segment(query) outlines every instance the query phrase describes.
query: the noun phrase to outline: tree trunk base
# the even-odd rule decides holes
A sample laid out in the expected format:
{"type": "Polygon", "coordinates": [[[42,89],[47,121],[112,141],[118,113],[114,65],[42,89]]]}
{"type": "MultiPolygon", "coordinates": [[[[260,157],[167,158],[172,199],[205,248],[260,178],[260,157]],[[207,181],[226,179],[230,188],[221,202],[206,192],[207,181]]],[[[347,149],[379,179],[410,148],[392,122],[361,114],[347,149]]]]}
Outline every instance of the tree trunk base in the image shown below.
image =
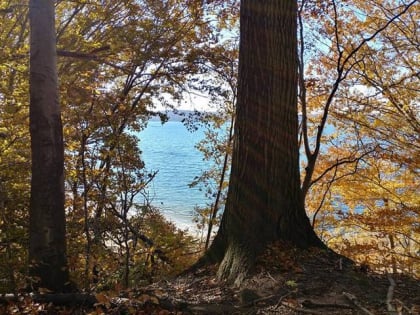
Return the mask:
{"type": "Polygon", "coordinates": [[[224,257],[218,269],[217,276],[218,280],[225,280],[229,283],[232,283],[235,287],[239,287],[255,264],[256,252],[244,246],[238,246],[230,245],[227,249],[224,257]]]}

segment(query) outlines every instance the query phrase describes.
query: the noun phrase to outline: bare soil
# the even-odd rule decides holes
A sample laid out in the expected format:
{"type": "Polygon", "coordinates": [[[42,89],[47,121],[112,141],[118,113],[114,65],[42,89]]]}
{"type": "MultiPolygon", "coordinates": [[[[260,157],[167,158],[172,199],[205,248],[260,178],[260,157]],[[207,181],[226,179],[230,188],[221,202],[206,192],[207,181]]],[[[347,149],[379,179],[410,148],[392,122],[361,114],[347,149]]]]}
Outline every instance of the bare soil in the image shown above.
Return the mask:
{"type": "Polygon", "coordinates": [[[258,260],[255,269],[243,283],[241,287],[235,288],[216,280],[216,266],[210,266],[184,275],[172,280],[154,284],[147,289],[162,293],[159,299],[168,301],[173,307],[172,312],[186,314],[344,314],[420,314],[420,281],[403,275],[388,275],[371,273],[366,266],[356,266],[338,255],[319,250],[300,251],[277,244],[268,249],[258,260]]]}
{"type": "Polygon", "coordinates": [[[164,280],[147,286],[129,290],[116,290],[91,294],[78,294],[62,295],[42,295],[38,296],[18,295],[10,297],[0,296],[0,314],[28,314],[97,315],[101,314],[124,315],[132,314],[137,315],[155,314],[159,315],[220,314],[333,314],[339,315],[358,314],[393,314],[420,314],[420,281],[403,275],[389,275],[370,272],[368,266],[358,266],[337,254],[316,249],[303,251],[294,249],[277,243],[267,249],[257,260],[255,268],[238,288],[216,279],[217,266],[209,266],[189,272],[170,280],[164,280]]]}

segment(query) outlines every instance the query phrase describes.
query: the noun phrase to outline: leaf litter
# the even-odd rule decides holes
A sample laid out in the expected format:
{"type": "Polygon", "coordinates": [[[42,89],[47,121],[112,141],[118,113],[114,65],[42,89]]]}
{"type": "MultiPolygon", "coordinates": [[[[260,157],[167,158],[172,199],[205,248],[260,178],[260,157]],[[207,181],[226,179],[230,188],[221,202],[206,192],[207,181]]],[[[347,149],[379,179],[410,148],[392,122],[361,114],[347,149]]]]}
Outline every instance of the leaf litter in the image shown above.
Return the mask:
{"type": "Polygon", "coordinates": [[[216,279],[216,266],[212,265],[196,270],[192,270],[174,278],[160,281],[146,286],[128,290],[116,290],[94,294],[96,303],[59,305],[51,303],[38,303],[28,296],[21,295],[16,299],[2,299],[0,305],[0,314],[10,314],[109,315],[137,315],[154,314],[158,315],[211,314],[335,314],[339,315],[356,314],[420,314],[420,281],[400,274],[396,275],[371,273],[366,266],[358,266],[336,255],[316,249],[303,251],[290,248],[280,243],[274,243],[258,259],[254,269],[238,288],[216,279]]]}

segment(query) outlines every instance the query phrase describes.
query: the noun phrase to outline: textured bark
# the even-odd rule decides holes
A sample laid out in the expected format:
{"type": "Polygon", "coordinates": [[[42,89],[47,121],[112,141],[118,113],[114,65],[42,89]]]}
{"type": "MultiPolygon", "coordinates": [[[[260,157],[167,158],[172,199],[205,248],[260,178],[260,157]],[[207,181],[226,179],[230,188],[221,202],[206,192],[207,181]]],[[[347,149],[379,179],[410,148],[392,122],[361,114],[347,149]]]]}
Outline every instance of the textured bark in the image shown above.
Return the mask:
{"type": "Polygon", "coordinates": [[[300,188],[298,135],[297,92],[297,73],[296,0],[241,0],[238,95],[233,156],[230,182],[227,202],[219,231],[206,256],[214,261],[221,261],[219,276],[239,284],[248,270],[253,265],[255,257],[267,244],[275,240],[286,240],[299,247],[324,246],[313,230],[306,214],[300,188]]]}
{"type": "Polygon", "coordinates": [[[64,153],[62,127],[58,97],[58,89],[56,63],[56,48],[54,8],[54,0],[31,0],[29,5],[30,25],[31,30],[30,43],[30,124],[32,160],[29,245],[30,273],[33,282],[31,285],[35,288],[46,288],[55,292],[65,292],[68,276],[66,257],[64,196],[64,153]]]}

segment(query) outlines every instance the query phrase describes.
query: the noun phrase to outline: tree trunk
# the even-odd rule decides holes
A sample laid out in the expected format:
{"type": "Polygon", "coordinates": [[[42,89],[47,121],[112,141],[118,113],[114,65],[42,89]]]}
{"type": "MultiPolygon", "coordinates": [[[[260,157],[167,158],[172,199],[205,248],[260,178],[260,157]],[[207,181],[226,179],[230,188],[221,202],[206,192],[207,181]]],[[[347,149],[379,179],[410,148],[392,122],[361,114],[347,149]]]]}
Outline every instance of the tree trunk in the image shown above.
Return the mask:
{"type": "MultiPolygon", "coordinates": [[[[208,230],[206,238],[205,246],[205,250],[207,250],[209,246],[210,242],[213,225],[217,217],[219,209],[219,204],[221,196],[223,189],[223,185],[225,181],[225,177],[228,171],[228,164],[230,153],[229,155],[229,150],[226,149],[224,157],[224,160],[218,189],[214,205],[212,208],[211,215],[209,219],[208,230]]],[[[231,118],[230,125],[229,129],[228,142],[227,146],[230,147],[232,143],[234,122],[235,120],[233,115],[231,118]]]]}
{"type": "Polygon", "coordinates": [[[32,169],[30,211],[29,251],[31,284],[35,289],[46,288],[55,292],[64,292],[68,281],[68,274],[66,256],[64,195],[64,153],[62,127],[58,97],[58,83],[56,65],[56,40],[55,33],[54,0],[31,0],[29,4],[30,26],[31,30],[30,42],[30,125],[32,160],[32,169]]]}
{"type": "Polygon", "coordinates": [[[299,247],[324,246],[313,230],[306,214],[300,188],[297,101],[297,50],[296,17],[297,7],[296,0],[241,0],[238,96],[232,166],[227,202],[219,231],[206,257],[221,262],[218,273],[220,277],[239,284],[253,264],[255,258],[266,245],[275,240],[284,240],[299,247]]]}

